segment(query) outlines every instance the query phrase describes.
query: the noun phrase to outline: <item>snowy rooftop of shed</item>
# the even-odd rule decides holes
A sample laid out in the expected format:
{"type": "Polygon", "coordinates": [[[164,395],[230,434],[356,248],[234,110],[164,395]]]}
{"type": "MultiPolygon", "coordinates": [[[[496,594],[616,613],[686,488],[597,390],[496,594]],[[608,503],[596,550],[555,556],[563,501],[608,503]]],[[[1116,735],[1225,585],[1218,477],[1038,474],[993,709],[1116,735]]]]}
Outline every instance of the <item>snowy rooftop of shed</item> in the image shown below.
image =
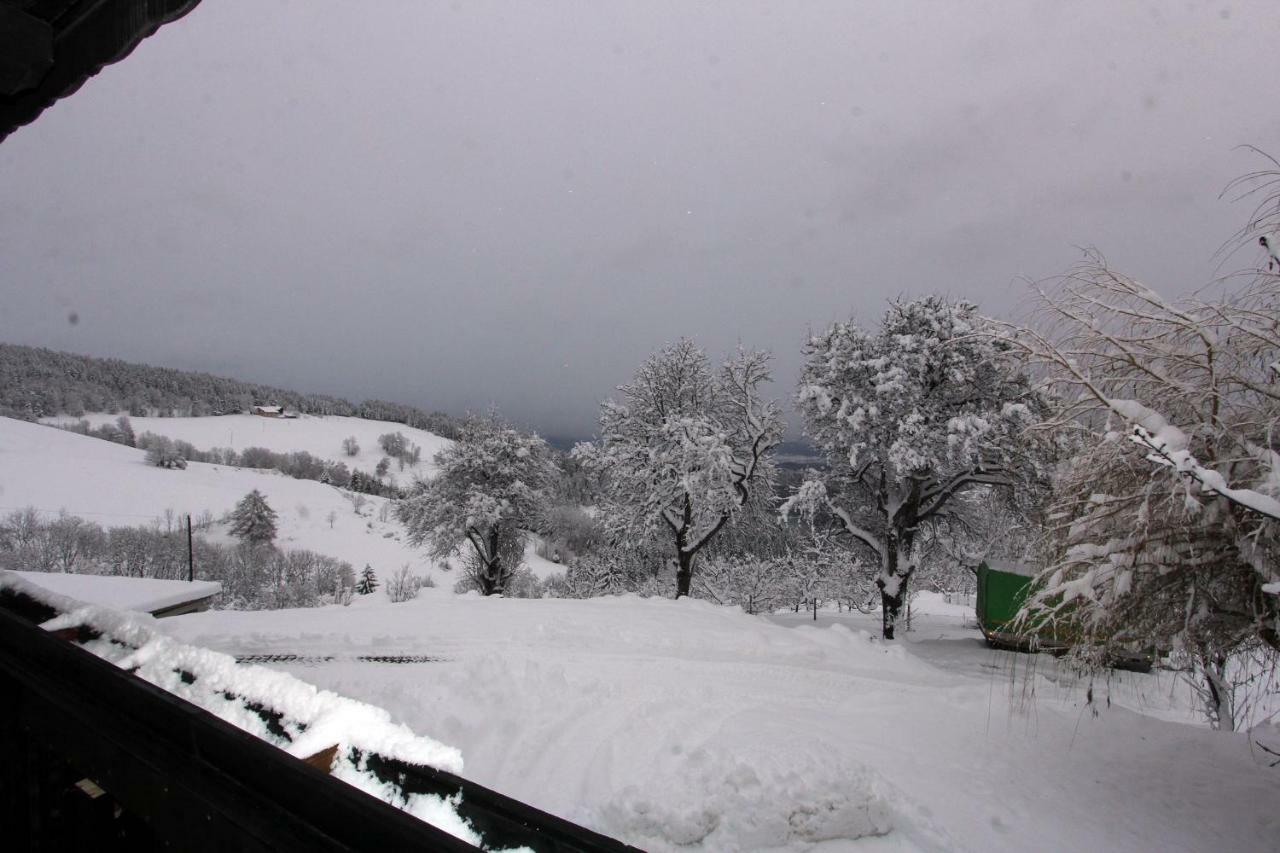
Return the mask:
{"type": "Polygon", "coordinates": [[[211,598],[221,592],[221,584],[209,581],[186,581],[59,573],[29,572],[11,572],[15,575],[46,590],[83,602],[119,610],[128,610],[153,614],[211,598]]]}
{"type": "Polygon", "coordinates": [[[997,571],[1029,578],[1035,577],[1039,572],[1039,567],[1030,562],[1013,561],[988,558],[983,561],[988,568],[997,571]]]}

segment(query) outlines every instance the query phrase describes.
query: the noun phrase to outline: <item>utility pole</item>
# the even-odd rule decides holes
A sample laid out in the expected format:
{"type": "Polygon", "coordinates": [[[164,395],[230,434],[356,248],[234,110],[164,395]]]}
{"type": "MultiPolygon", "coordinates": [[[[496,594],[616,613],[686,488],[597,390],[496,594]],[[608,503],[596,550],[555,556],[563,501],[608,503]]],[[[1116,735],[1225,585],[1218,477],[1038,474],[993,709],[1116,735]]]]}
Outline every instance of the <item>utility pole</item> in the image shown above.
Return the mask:
{"type": "Polygon", "coordinates": [[[189,582],[194,581],[193,539],[191,517],[189,513],[186,516],[186,524],[188,552],[188,578],[189,582]]]}

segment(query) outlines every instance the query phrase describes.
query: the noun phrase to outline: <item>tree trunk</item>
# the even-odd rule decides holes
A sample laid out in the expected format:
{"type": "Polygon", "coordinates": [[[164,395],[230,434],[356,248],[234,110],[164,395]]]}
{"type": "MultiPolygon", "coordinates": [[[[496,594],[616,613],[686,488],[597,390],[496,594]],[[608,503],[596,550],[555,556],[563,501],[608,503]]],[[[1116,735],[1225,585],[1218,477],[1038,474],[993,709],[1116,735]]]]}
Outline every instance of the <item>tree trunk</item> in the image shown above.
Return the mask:
{"type": "Polygon", "coordinates": [[[485,596],[498,595],[502,595],[504,591],[503,574],[500,558],[495,558],[486,568],[486,575],[483,586],[486,588],[481,591],[485,596]]]}
{"type": "Polygon", "coordinates": [[[504,591],[503,569],[498,548],[499,540],[499,532],[495,529],[489,533],[488,542],[489,555],[480,554],[481,564],[478,580],[481,594],[485,596],[502,595],[504,591]]]}
{"type": "Polygon", "coordinates": [[[681,548],[677,549],[677,586],[676,599],[687,596],[690,592],[694,555],[687,553],[681,548]]]}
{"type": "Polygon", "coordinates": [[[895,640],[895,627],[907,596],[907,587],[913,569],[909,566],[905,572],[901,572],[899,564],[900,544],[909,554],[911,542],[900,540],[896,535],[887,536],[884,572],[881,577],[877,579],[876,584],[881,593],[882,619],[882,637],[887,640],[895,640]]]}

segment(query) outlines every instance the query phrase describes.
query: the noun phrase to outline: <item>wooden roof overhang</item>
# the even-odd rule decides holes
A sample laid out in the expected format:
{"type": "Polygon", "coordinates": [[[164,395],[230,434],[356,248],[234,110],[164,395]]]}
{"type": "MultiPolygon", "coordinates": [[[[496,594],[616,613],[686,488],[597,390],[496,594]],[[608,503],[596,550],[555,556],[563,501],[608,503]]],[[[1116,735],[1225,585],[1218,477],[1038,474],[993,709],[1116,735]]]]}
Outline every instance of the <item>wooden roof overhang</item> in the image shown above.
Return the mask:
{"type": "Polygon", "coordinates": [[[47,108],[78,90],[84,82],[108,65],[122,60],[144,39],[155,33],[160,27],[187,14],[200,0],[0,0],[0,141],[19,128],[32,122],[47,108]]]}

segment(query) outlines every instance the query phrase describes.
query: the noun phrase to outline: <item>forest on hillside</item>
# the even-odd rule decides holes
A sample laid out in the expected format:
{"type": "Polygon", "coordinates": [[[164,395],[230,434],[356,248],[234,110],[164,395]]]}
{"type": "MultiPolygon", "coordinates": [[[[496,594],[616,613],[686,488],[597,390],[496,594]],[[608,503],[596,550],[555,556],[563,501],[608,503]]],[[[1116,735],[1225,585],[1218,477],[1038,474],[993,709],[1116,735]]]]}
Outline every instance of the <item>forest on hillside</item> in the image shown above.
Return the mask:
{"type": "Polygon", "coordinates": [[[400,423],[450,438],[457,436],[458,420],[452,416],[394,402],[369,400],[357,404],[333,396],[304,393],[208,374],[127,362],[119,359],[90,357],[42,348],[0,343],[0,415],[29,420],[60,414],[79,416],[87,412],[125,413],[135,416],[185,417],[240,413],[255,405],[272,404],[305,414],[349,416],[400,423]]]}

